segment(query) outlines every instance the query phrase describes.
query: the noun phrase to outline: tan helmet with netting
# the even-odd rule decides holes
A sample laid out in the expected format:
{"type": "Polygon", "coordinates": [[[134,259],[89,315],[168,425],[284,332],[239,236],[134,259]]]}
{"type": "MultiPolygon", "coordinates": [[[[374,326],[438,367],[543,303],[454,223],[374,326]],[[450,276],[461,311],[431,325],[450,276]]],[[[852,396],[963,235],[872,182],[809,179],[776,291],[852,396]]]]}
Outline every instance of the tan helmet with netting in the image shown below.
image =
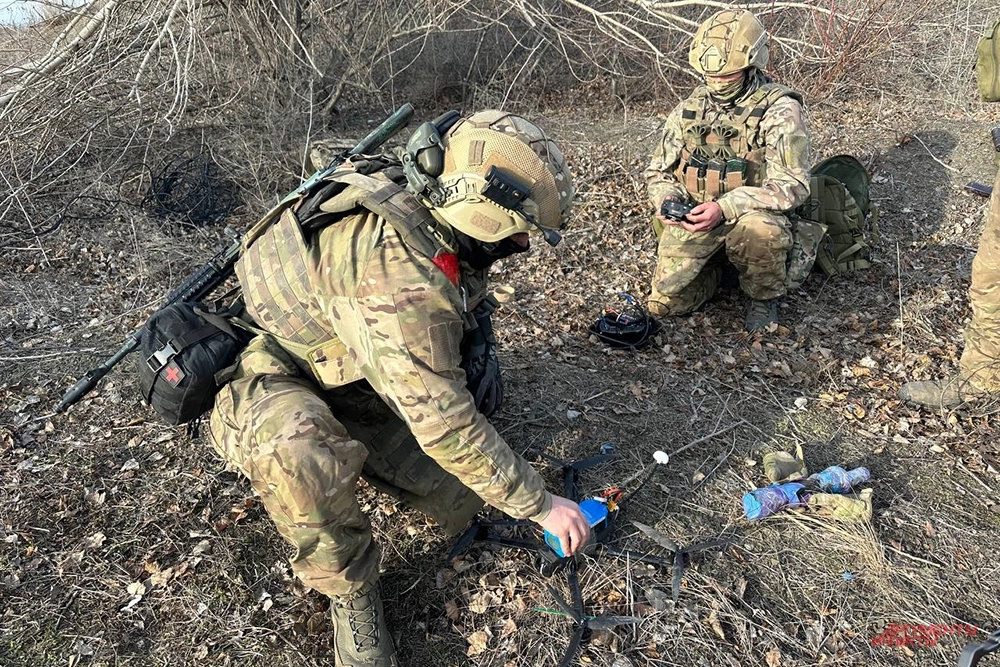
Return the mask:
{"type": "Polygon", "coordinates": [[[752,13],[745,11],[724,10],[714,14],[699,27],[693,39],[689,53],[689,64],[702,76],[724,76],[752,67],[762,69],[767,65],[769,57],[767,32],[762,24],[752,13]]]}
{"type": "Polygon", "coordinates": [[[442,137],[444,164],[442,172],[437,178],[438,185],[444,193],[444,200],[432,209],[452,227],[480,241],[497,242],[519,232],[526,232],[536,225],[544,231],[564,228],[574,192],[571,176],[562,153],[539,127],[519,116],[496,110],[486,110],[459,121],[442,137]],[[484,194],[490,174],[494,174],[494,186],[484,194]],[[498,178],[510,187],[497,187],[498,178]]]}

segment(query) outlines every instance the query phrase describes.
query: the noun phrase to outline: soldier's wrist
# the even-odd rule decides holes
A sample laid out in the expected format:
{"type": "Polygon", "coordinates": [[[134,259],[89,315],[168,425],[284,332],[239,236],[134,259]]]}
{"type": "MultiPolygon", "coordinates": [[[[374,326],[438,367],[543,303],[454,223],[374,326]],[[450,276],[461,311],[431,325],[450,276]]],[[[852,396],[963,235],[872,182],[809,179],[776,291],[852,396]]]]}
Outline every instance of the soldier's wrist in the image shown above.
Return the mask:
{"type": "Polygon", "coordinates": [[[553,504],[553,496],[549,491],[545,490],[543,493],[542,501],[538,509],[535,513],[528,517],[529,520],[535,523],[539,523],[545,520],[551,512],[553,504]]]}
{"type": "Polygon", "coordinates": [[[729,200],[724,196],[715,201],[720,207],[722,211],[724,220],[735,220],[738,216],[738,212],[735,208],[730,200],[729,200]]]}

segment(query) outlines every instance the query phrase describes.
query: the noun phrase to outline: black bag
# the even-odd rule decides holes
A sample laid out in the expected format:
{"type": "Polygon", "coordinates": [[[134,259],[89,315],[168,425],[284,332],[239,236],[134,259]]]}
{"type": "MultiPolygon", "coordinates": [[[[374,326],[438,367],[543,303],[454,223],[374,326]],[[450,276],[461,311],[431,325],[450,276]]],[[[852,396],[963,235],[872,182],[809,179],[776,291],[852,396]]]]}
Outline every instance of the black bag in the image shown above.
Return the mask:
{"type": "Polygon", "coordinates": [[[623,309],[602,309],[598,318],[588,327],[588,331],[612,349],[639,349],[648,344],[661,330],[660,322],[648,314],[645,309],[630,294],[618,293],[627,302],[623,309]]]}
{"type": "Polygon", "coordinates": [[[217,374],[233,365],[237,356],[249,340],[249,334],[231,324],[222,316],[206,312],[199,303],[177,303],[155,312],[146,323],[142,332],[138,365],[139,385],[145,399],[163,420],[171,424],[189,423],[199,417],[212,407],[219,385],[217,374]]]}

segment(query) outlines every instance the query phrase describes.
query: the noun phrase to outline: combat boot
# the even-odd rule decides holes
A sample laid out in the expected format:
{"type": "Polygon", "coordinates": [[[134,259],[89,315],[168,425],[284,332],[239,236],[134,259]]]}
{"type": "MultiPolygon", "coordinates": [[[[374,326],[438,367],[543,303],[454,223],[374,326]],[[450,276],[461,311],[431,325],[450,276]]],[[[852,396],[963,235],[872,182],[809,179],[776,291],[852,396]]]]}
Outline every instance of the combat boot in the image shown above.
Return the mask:
{"type": "Polygon", "coordinates": [[[377,583],[368,584],[353,596],[331,597],[331,615],[333,624],[336,665],[340,667],[397,667],[398,663],[392,640],[384,620],[383,605],[377,583]]]}
{"type": "Polygon", "coordinates": [[[762,300],[754,299],[750,302],[745,321],[745,331],[752,332],[764,329],[771,324],[778,322],[778,305],[779,299],[774,298],[772,299],[762,300]]]}
{"type": "Polygon", "coordinates": [[[961,381],[956,378],[943,381],[915,381],[909,382],[902,386],[898,393],[899,397],[909,403],[935,410],[950,409],[955,408],[966,402],[959,389],[961,381]]]}

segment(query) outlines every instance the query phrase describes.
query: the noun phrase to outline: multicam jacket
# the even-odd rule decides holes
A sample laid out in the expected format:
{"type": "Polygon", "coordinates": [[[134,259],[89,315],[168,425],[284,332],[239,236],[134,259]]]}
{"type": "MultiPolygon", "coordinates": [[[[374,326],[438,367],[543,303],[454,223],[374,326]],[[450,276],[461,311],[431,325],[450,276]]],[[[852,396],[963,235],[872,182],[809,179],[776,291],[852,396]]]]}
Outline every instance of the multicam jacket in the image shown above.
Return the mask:
{"type": "MultiPolygon", "coordinates": [[[[509,447],[475,405],[462,370],[460,348],[465,322],[484,283],[481,275],[462,271],[453,250],[440,245],[435,253],[410,242],[385,217],[355,205],[360,195],[349,188],[337,198],[321,207],[338,219],[307,238],[293,211],[286,209],[245,251],[236,267],[250,316],[285,348],[322,388],[333,388],[365,379],[406,422],[421,447],[444,468],[490,504],[516,518],[542,519],[551,507],[551,497],[538,473],[509,447]]],[[[428,213],[409,195],[395,198],[413,217],[428,213]]]]}

